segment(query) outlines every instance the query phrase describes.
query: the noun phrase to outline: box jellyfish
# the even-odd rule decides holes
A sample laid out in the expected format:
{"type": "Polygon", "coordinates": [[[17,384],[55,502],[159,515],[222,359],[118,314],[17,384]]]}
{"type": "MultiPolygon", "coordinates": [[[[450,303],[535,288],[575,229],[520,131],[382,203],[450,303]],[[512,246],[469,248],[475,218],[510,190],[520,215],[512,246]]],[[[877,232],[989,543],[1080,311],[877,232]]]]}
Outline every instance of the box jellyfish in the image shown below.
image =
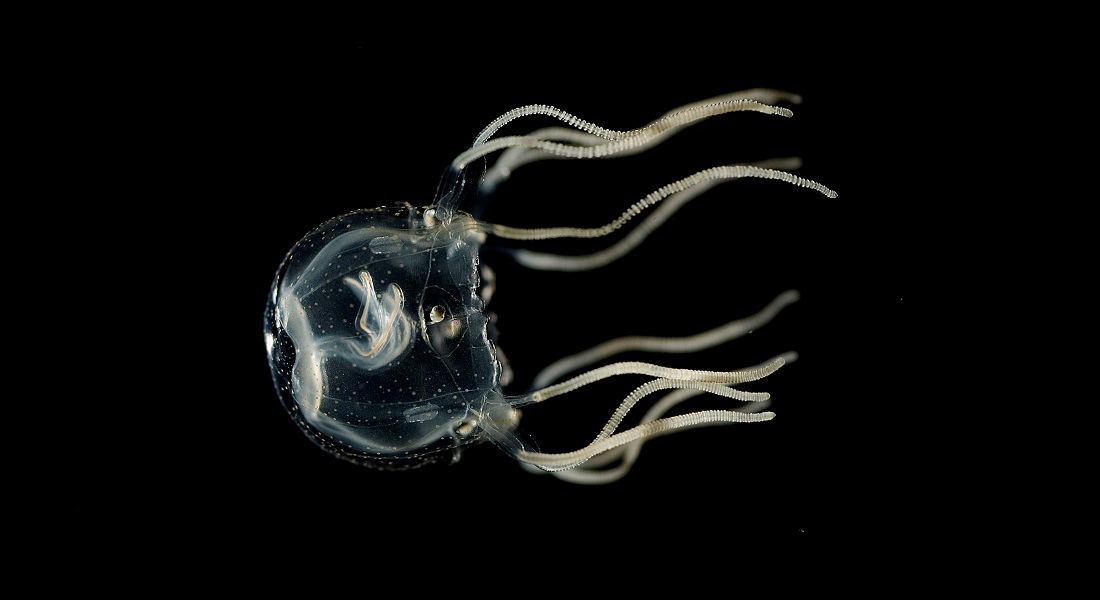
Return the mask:
{"type": "Polygon", "coordinates": [[[606,237],[617,240],[592,255],[567,255],[510,248],[510,259],[533,270],[577,271],[603,268],[633,249],[685,203],[716,184],[740,178],[765,178],[837,197],[828,187],[790,173],[795,161],[715,166],[672,182],[629,205],[618,218],[601,227],[586,228],[555,224],[528,229],[481,221],[469,209],[525,164],[546,159],[584,160],[623,156],[649,149],[688,126],[721,114],[746,111],[789,117],[792,111],[774,104],[799,101],[796,95],[774,90],[754,89],[682,106],[635,130],[609,130],[547,105],[528,105],[509,111],[490,123],[449,166],[433,202],[423,207],[405,203],[353,211],[333,218],[311,231],[292,248],[278,267],[265,312],[265,343],[277,393],[293,420],[315,444],[339,458],[382,469],[401,470],[439,462],[455,462],[466,446],[488,440],[528,468],[579,483],[607,483],[628,473],[645,441],[664,434],[707,425],[765,422],[773,418],[768,393],[742,390],[737,386],[767,377],[795,358],[793,351],[745,368],[723,371],[672,368],[641,361],[608,361],[623,352],[692,353],[730,341],[767,323],[798,297],[795,291],[784,292],[757,313],[704,332],[685,332],[683,337],[637,336],[611,339],[587,351],[555,361],[536,376],[530,391],[506,394],[512,368],[498,347],[494,319],[488,309],[494,282],[492,272],[479,261],[479,250],[499,239],[523,241],[606,237]],[[584,393],[585,386],[604,379],[631,374],[645,381],[626,396],[587,445],[564,453],[541,453],[520,427],[521,408],[569,393],[584,393]],[[564,123],[522,135],[497,135],[506,124],[538,114],[564,123]],[[671,409],[697,394],[711,394],[728,400],[729,409],[684,412],[671,409]],[[645,400],[649,408],[631,427],[622,426],[629,412],[645,400]]]}

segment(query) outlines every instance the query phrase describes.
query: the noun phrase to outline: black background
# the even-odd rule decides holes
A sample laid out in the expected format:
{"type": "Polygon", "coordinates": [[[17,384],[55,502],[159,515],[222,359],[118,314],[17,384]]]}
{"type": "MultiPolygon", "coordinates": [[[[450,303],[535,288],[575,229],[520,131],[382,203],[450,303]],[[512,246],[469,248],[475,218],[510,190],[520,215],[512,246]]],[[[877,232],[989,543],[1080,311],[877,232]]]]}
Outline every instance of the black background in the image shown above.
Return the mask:
{"type": "MultiPolygon", "coordinates": [[[[913,319],[922,302],[913,287],[915,223],[904,172],[891,150],[908,134],[899,101],[905,64],[885,74],[868,55],[823,33],[805,33],[772,47],[736,44],[727,36],[636,44],[621,52],[566,40],[488,43],[473,37],[439,47],[411,34],[395,44],[357,39],[317,43],[292,40],[185,48],[157,67],[140,113],[153,117],[133,135],[135,154],[152,182],[147,206],[166,227],[144,241],[162,249],[166,270],[133,269],[137,300],[128,305],[129,355],[150,385],[123,394],[122,407],[139,401],[150,410],[92,410],[96,425],[81,428],[89,460],[69,461],[74,490],[60,500],[60,513],[82,528],[125,526],[150,538],[268,536],[332,548],[351,540],[376,549],[430,551],[476,540],[527,549],[565,542],[644,541],[647,549],[676,549],[700,540],[733,545],[749,534],[773,537],[835,535],[866,523],[861,507],[880,504],[892,493],[880,441],[893,435],[892,413],[910,394],[902,376],[913,319]],[[627,478],[607,486],[580,486],[526,471],[490,444],[469,448],[455,465],[401,473],[378,472],[336,459],[314,446],[286,416],[272,384],[263,343],[263,310],[274,273],[287,250],[314,226],[345,211],[401,201],[428,203],[447,165],[492,119],[517,106],[547,103],[609,129],[632,129],[686,103],[752,87],[782,88],[804,96],[792,119],[748,113],[719,116],[689,128],[647,154],[602,161],[547,161],[524,168],[502,188],[484,219],[517,226],[602,225],[660,186],[710,166],[782,156],[802,156],[802,174],[839,192],[837,200],[770,180],[726,182],[691,203],[630,257],[593,274],[527,272],[486,249],[481,259],[496,270],[500,343],[522,384],[550,361],[610,337],[635,333],[687,335],[757,311],[783,290],[799,289],[803,299],[757,333],[696,356],[650,357],[658,364],[706,369],[738,369],[794,349],[801,359],[749,388],[772,392],[776,418],[768,423],[704,428],[652,440],[627,478]]],[[[638,380],[624,377],[527,410],[522,425],[547,451],[565,451],[587,443],[638,380]]],[[[532,118],[508,131],[517,133],[557,122],[532,118]]]]}

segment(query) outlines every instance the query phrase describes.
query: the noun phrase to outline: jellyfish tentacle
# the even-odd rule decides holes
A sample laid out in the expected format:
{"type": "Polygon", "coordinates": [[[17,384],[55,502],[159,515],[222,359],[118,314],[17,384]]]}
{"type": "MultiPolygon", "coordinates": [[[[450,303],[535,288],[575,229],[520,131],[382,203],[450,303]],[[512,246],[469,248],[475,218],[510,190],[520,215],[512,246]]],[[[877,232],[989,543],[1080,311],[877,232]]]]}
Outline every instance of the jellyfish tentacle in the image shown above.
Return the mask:
{"type": "MultiPolygon", "coordinates": [[[[729,93],[677,107],[666,112],[661,117],[642,128],[626,132],[607,129],[585,121],[555,107],[547,105],[528,105],[516,108],[495,119],[480,132],[471,146],[476,147],[482,145],[506,124],[524,116],[540,115],[553,116],[578,129],[597,137],[609,140],[619,139],[652,126],[662,121],[671,122],[681,118],[682,113],[699,110],[713,110],[714,106],[728,106],[736,102],[753,102],[757,104],[769,106],[778,111],[784,116],[790,116],[790,110],[771,106],[784,101],[794,104],[802,103],[800,95],[780,90],[765,88],[752,89],[729,93]]],[[[699,120],[695,118],[690,121],[699,120]]]]}
{"type": "MultiPolygon", "coordinates": [[[[596,455],[574,468],[551,472],[555,477],[573,483],[593,485],[606,484],[620,479],[630,471],[640,455],[642,446],[649,439],[638,439],[596,455]]],[[[649,408],[640,420],[639,425],[655,421],[683,402],[703,394],[701,390],[680,388],[667,393],[649,408]]],[[[752,402],[733,409],[738,412],[751,413],[762,412],[770,406],[771,400],[757,402],[752,402]]],[[[519,463],[531,472],[546,473],[542,469],[527,463],[519,463]]]]}
{"type": "Polygon", "coordinates": [[[722,385],[734,385],[759,380],[773,373],[785,364],[786,360],[782,355],[754,367],[733,371],[712,371],[670,368],[643,362],[620,362],[596,368],[563,382],[536,391],[526,396],[521,396],[525,400],[512,404],[517,407],[542,401],[574,391],[584,386],[613,376],[631,374],[652,376],[663,380],[714,383],[722,385]]]}
{"type": "MultiPolygon", "coordinates": [[[[630,230],[623,238],[611,246],[590,254],[572,256],[534,251],[523,248],[509,249],[508,254],[519,264],[532,269],[563,272],[575,272],[596,269],[607,265],[625,256],[643,242],[683,206],[703,193],[724,181],[712,180],[700,183],[692,187],[673,194],[660,203],[649,215],[630,230]]],[[[748,166],[787,171],[795,170],[801,166],[801,160],[796,157],[787,157],[747,163],[748,166]]]]}
{"type": "MultiPolygon", "coordinates": [[[[780,294],[761,310],[751,316],[731,321],[718,327],[690,336],[682,337],[626,336],[609,340],[582,352],[561,358],[547,366],[534,377],[532,389],[541,389],[558,380],[565,374],[578,371],[582,368],[615,355],[630,351],[643,351],[669,354],[698,352],[738,338],[769,323],[781,310],[797,301],[801,295],[795,290],[788,290],[780,294]]],[[[791,352],[781,355],[788,364],[797,358],[796,353],[791,352]]]]}
{"type": "Polygon", "coordinates": [[[603,237],[623,227],[626,223],[646,209],[674,194],[701,184],[717,180],[748,178],[747,177],[778,180],[801,187],[805,187],[817,191],[830,198],[837,198],[836,192],[818,182],[780,170],[759,168],[749,165],[724,165],[703,170],[684,178],[661,187],[633,204],[617,218],[604,226],[592,228],[569,227],[521,228],[489,223],[478,223],[478,228],[487,233],[502,238],[517,240],[541,240],[561,238],[573,238],[586,239],[603,237]]]}
{"type": "Polygon", "coordinates": [[[770,400],[770,394],[763,392],[748,392],[729,387],[730,384],[717,384],[713,382],[705,381],[677,380],[660,378],[652,380],[638,387],[625,398],[615,410],[612,415],[596,437],[593,443],[613,435],[631,409],[646,396],[658,390],[673,388],[679,389],[692,388],[697,389],[717,395],[744,402],[765,402],[770,400]]]}
{"type": "MultiPolygon", "coordinates": [[[[482,177],[479,189],[484,193],[492,193],[500,183],[509,178],[515,170],[524,165],[546,159],[563,159],[567,157],[524,146],[514,146],[504,150],[482,177]]],[[[530,132],[529,137],[548,141],[565,142],[579,146],[591,146],[605,142],[605,139],[593,134],[562,127],[549,127],[530,132]]],[[[646,149],[646,145],[624,150],[619,155],[623,156],[638,153],[646,149]]]]}
{"type": "MultiPolygon", "coordinates": [[[[744,423],[768,421],[776,417],[774,412],[748,413],[730,410],[706,410],[662,418],[636,426],[625,431],[597,439],[588,445],[576,451],[561,453],[547,453],[524,451],[518,453],[518,459],[547,471],[558,471],[575,468],[594,456],[606,452],[635,441],[649,440],[659,435],[700,426],[734,423],[744,423]]],[[[719,385],[706,382],[669,382],[673,384],[691,383],[698,386],[719,385]]],[[[661,384],[668,380],[655,380],[651,383],[661,384]]]]}
{"type": "MultiPolygon", "coordinates": [[[[786,362],[783,356],[779,356],[759,366],[737,371],[722,372],[667,368],[645,363],[618,363],[593,370],[562,383],[526,396],[513,398],[513,407],[525,402],[536,402],[572,391],[582,386],[614,375],[628,373],[651,375],[657,377],[634,389],[619,405],[594,439],[588,446],[572,452],[553,454],[521,450],[516,453],[518,459],[541,469],[554,472],[574,468],[603,453],[614,451],[628,444],[635,443],[639,446],[652,437],[675,430],[704,425],[740,422],[757,422],[770,420],[775,414],[750,410],[734,410],[702,411],[665,418],[658,418],[688,396],[677,396],[670,402],[659,403],[646,414],[638,425],[623,432],[615,433],[631,409],[646,396],[663,389],[694,390],[745,402],[764,404],[770,402],[770,394],[763,392],[749,392],[729,387],[738,383],[758,380],[774,372],[786,362]]],[[[624,456],[628,449],[624,448],[605,460],[610,461],[624,456]]],[[[635,453],[640,450],[636,447],[631,452],[635,453]]]]}
{"type": "Polygon", "coordinates": [[[607,129],[584,120],[550,105],[533,104],[519,107],[511,110],[497,118],[482,130],[471,145],[471,149],[484,145],[495,133],[508,123],[525,116],[540,115],[555,117],[576,129],[587,133],[597,138],[607,140],[616,140],[627,136],[630,132],[607,129]]]}
{"type": "MultiPolygon", "coordinates": [[[[594,468],[631,454],[636,458],[639,447],[645,441],[661,434],[690,427],[712,424],[767,421],[774,417],[774,413],[759,412],[770,403],[770,393],[752,392],[732,388],[735,384],[759,380],[775,372],[787,362],[786,355],[780,355],[760,365],[735,371],[709,371],[672,368],[638,362],[622,362],[594,369],[562,383],[522,396],[500,397],[486,406],[492,411],[499,405],[506,405],[512,409],[573,391],[584,386],[616,375],[629,374],[649,375],[655,378],[635,388],[619,405],[592,442],[580,450],[559,454],[550,454],[518,448],[512,452],[520,461],[551,472],[574,468],[594,457],[635,442],[631,448],[624,448],[594,464],[594,468]],[[704,392],[740,401],[759,404],[758,409],[701,411],[661,419],[664,413],[690,396],[685,394],[672,395],[650,409],[638,425],[624,432],[614,433],[636,403],[653,393],[667,389],[704,392]]],[[[614,475],[577,475],[578,479],[600,479],[605,481],[614,475]]],[[[632,459],[622,469],[629,470],[632,459]]]]}
{"type": "MultiPolygon", "coordinates": [[[[490,194],[501,181],[508,178],[518,167],[538,160],[567,157],[525,146],[514,146],[504,151],[482,178],[481,190],[490,194]]],[[[764,88],[755,88],[722,95],[682,106],[668,111],[661,118],[673,118],[676,113],[689,109],[739,100],[750,100],[771,106],[779,102],[801,103],[801,96],[786,91],[764,88]]],[[[576,145],[591,146],[603,143],[614,135],[619,135],[624,133],[603,129],[604,136],[594,132],[558,127],[548,127],[531,132],[526,137],[550,141],[567,142],[576,145]]],[[[483,130],[475,140],[473,147],[481,145],[505,124],[520,117],[539,113],[525,111],[519,114],[517,109],[503,115],[483,130]]],[[[646,143],[620,151],[615,156],[625,156],[640,152],[659,144],[677,129],[671,128],[648,138],[646,143]]],[[[772,167],[790,170],[786,167],[772,167]]]]}
{"type": "Polygon", "coordinates": [[[640,147],[648,147],[666,137],[670,133],[694,122],[725,113],[747,111],[786,117],[793,116],[793,112],[788,109],[765,104],[752,100],[727,100],[719,102],[691,106],[666,115],[638,129],[622,132],[606,129],[584,121],[551,106],[541,105],[530,105],[516,109],[505,114],[519,113],[511,119],[524,114],[543,114],[556,117],[576,128],[607,139],[607,143],[577,146],[535,138],[529,135],[502,137],[490,140],[485,131],[477,138],[481,141],[452,160],[452,169],[461,171],[472,161],[497,151],[516,146],[531,148],[565,157],[583,159],[598,158],[618,154],[640,147]]]}
{"type": "MultiPolygon", "coordinates": [[[[570,482],[593,485],[606,484],[620,479],[630,471],[640,455],[642,447],[647,440],[639,439],[594,456],[582,464],[572,469],[552,472],[554,476],[570,482]]],[[[682,388],[671,391],[663,396],[646,411],[638,424],[646,424],[659,418],[678,405],[703,393],[701,390],[682,388]]],[[[736,409],[741,412],[759,412],[770,405],[770,401],[747,404],[736,409]]],[[[519,462],[529,472],[542,473],[547,472],[532,464],[519,462]]]]}

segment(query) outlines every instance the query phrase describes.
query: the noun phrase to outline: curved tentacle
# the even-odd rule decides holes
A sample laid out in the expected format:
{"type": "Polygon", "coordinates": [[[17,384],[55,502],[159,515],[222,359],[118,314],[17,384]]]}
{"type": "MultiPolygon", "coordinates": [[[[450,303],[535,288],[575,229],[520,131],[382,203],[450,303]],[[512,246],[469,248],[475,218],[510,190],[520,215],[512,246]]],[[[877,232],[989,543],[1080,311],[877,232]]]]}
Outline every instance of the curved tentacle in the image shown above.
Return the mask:
{"type": "Polygon", "coordinates": [[[656,139],[662,138],[670,131],[709,117],[731,112],[750,111],[789,117],[794,114],[789,109],[763,104],[754,100],[729,100],[720,102],[690,106],[662,117],[638,129],[625,132],[609,130],[584,121],[551,106],[531,105],[510,111],[525,114],[543,114],[554,116],[579,129],[610,140],[602,144],[587,146],[576,146],[535,138],[531,136],[509,136],[485,141],[470,148],[452,161],[452,168],[463,169],[472,161],[502,149],[518,146],[536,149],[569,158],[595,158],[613,155],[642,146],[650,145],[656,139]]]}
{"type": "Polygon", "coordinates": [[[733,371],[711,371],[669,368],[642,362],[620,362],[597,368],[558,384],[553,385],[531,393],[524,402],[512,404],[517,407],[546,400],[550,398],[574,391],[579,388],[616,375],[633,374],[645,375],[667,380],[718,383],[724,385],[734,385],[759,380],[773,373],[787,362],[787,355],[781,355],[754,367],[733,371]]]}
{"type": "MultiPolygon", "coordinates": [[[[799,297],[796,291],[787,291],[755,315],[694,336],[680,338],[634,337],[616,339],[548,366],[536,379],[537,390],[521,396],[501,398],[493,406],[517,407],[551,398],[618,374],[639,374],[653,377],[625,397],[590,443],[572,452],[546,453],[526,447],[511,450],[524,465],[550,472],[563,479],[583,483],[605,483],[622,477],[631,467],[646,441],[667,433],[708,425],[768,421],[776,415],[763,410],[770,402],[770,394],[733,389],[735,384],[764,378],[798,356],[789,352],[752,368],[725,372],[670,368],[639,362],[620,362],[596,368],[557,384],[546,385],[568,372],[626,350],[640,349],[667,352],[688,352],[733,339],[770,321],[779,310],[799,297]],[[732,410],[702,410],[666,417],[672,408],[701,392],[750,403],[732,410]],[[674,390],[649,409],[636,426],[618,432],[629,412],[646,397],[663,390],[674,390]]],[[[548,105],[530,105],[511,110],[489,124],[477,137],[471,147],[453,160],[452,171],[462,173],[471,162],[502,150],[495,164],[484,173],[478,192],[491,191],[517,168],[527,163],[552,158],[590,159],[631,154],[652,147],[684,127],[716,115],[745,110],[790,117],[792,112],[766,103],[780,101],[800,102],[798,95],[757,88],[679,107],[638,129],[619,132],[601,127],[548,105]],[[569,127],[544,128],[527,135],[493,138],[506,124],[533,114],[557,118],[569,127]]],[[[563,270],[590,269],[611,262],[639,244],[681,206],[722,180],[749,177],[779,180],[836,198],[838,194],[821,183],[793,175],[781,168],[797,168],[798,159],[788,159],[787,165],[727,165],[706,169],[662,187],[630,206],[621,216],[601,228],[555,227],[529,229],[477,222],[478,230],[506,239],[539,240],[566,238],[600,238],[622,228],[633,218],[667,198],[618,243],[598,253],[576,258],[516,250],[517,262],[536,268],[563,270]]]]}
{"type": "MultiPolygon", "coordinates": [[[[789,290],[780,294],[761,310],[751,316],[731,321],[718,327],[691,336],[681,337],[627,336],[609,340],[582,352],[561,358],[547,366],[534,377],[532,389],[541,389],[565,375],[615,355],[630,351],[641,351],[665,353],[682,353],[697,352],[738,338],[769,323],[781,310],[799,299],[799,291],[789,290]]],[[[786,363],[792,362],[798,356],[793,352],[782,355],[786,363]]]]}
{"type": "MultiPolygon", "coordinates": [[[[776,417],[774,412],[752,413],[744,413],[731,410],[708,410],[661,418],[596,441],[577,451],[556,454],[526,451],[519,452],[517,459],[548,471],[559,471],[576,467],[592,457],[635,441],[650,439],[658,435],[700,426],[730,423],[743,423],[768,421],[776,417]]],[[[700,386],[716,385],[703,382],[693,382],[700,386]]],[[[653,380],[663,383],[667,380],[653,380]]]]}
{"type": "Polygon", "coordinates": [[[647,208],[674,194],[704,183],[721,179],[732,179],[750,177],[780,180],[797,186],[810,188],[832,198],[837,198],[836,192],[817,182],[782,171],[771,169],[764,169],[747,165],[728,165],[702,170],[695,174],[662,187],[651,193],[628,208],[621,216],[604,226],[593,228],[565,227],[534,228],[528,229],[488,223],[479,223],[478,228],[487,233],[503,238],[519,240],[540,240],[560,238],[595,238],[605,236],[621,228],[631,219],[647,208]]]}
{"type": "MultiPolygon", "coordinates": [[[[574,483],[592,485],[607,484],[622,478],[629,472],[639,457],[643,444],[659,436],[658,434],[648,438],[638,439],[596,455],[574,468],[550,472],[557,478],[574,483]]],[[[668,393],[646,411],[639,424],[643,425],[659,419],[680,404],[703,393],[700,389],[677,389],[668,393]]],[[[769,400],[746,404],[733,410],[737,412],[750,413],[762,412],[771,405],[769,400]]],[[[544,473],[543,469],[528,463],[519,463],[532,472],[544,473]]]]}
{"type": "Polygon", "coordinates": [[[580,387],[611,376],[628,373],[651,375],[657,377],[636,388],[623,400],[590,444],[576,451],[555,454],[521,450],[516,453],[517,459],[547,471],[559,471],[576,467],[592,458],[634,442],[640,444],[652,437],[677,430],[704,425],[766,421],[774,417],[774,413],[730,410],[707,410],[669,417],[657,418],[671,407],[666,402],[655,415],[652,409],[639,425],[619,433],[614,433],[631,409],[645,397],[657,391],[669,389],[683,390],[690,389],[745,402],[769,402],[770,395],[763,392],[747,392],[729,387],[733,384],[761,379],[776,371],[786,362],[782,355],[756,367],[736,371],[722,372],[674,369],[643,363],[618,363],[593,370],[562,383],[523,397],[523,402],[536,402],[575,390],[580,387]]]}
{"type": "MultiPolygon", "coordinates": [[[[533,148],[516,146],[506,149],[483,176],[480,189],[485,192],[490,193],[522,165],[545,159],[565,157],[533,148]]],[[[751,100],[764,104],[773,105],[779,102],[801,103],[801,96],[786,91],[764,88],[755,88],[722,95],[678,107],[665,113],[661,118],[668,118],[683,110],[738,100],[751,100]]],[[[590,132],[562,127],[548,127],[531,132],[526,137],[543,140],[565,142],[576,145],[587,146],[597,145],[624,133],[600,128],[601,132],[590,132]]],[[[507,123],[520,117],[539,113],[521,108],[501,116],[483,130],[475,140],[473,147],[481,145],[507,123]]],[[[652,137],[645,144],[621,151],[617,156],[624,156],[643,151],[660,143],[678,129],[672,128],[652,137]]]]}
{"type": "MultiPolygon", "coordinates": [[[[600,268],[621,258],[638,246],[683,206],[711,188],[723,182],[723,180],[713,180],[700,183],[694,186],[671,195],[663,201],[644,219],[616,243],[602,250],[590,254],[573,256],[539,252],[521,248],[507,251],[517,263],[529,268],[548,271],[575,272],[600,268]]],[[[760,168],[786,171],[795,170],[801,166],[801,160],[796,157],[787,157],[754,162],[747,165],[760,168]]]]}

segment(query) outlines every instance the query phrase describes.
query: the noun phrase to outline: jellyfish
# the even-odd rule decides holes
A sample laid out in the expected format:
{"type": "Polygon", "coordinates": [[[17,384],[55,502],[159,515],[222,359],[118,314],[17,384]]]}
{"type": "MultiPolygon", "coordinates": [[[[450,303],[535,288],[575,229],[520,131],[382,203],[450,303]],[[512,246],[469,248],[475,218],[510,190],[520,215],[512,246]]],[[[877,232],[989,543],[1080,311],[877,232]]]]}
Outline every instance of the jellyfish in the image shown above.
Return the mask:
{"type": "Polygon", "coordinates": [[[641,127],[625,131],[607,129],[548,105],[527,105],[507,112],[487,125],[446,170],[433,202],[419,206],[407,202],[350,211],[321,224],[296,243],[278,266],[265,308],[264,335],[267,355],[277,394],[290,417],[315,444],[338,458],[379,469],[407,470],[435,463],[455,463],[470,444],[491,442],[528,469],[575,483],[604,484],[623,478],[638,458],[642,444],[658,436],[704,426],[766,422],[774,418],[768,393],[738,388],[771,375],[798,356],[791,351],[757,364],[726,371],[675,368],[638,360],[611,362],[615,356],[630,352],[690,354],[725,343],[763,326],[799,297],[797,290],[784,291],[756,313],[701,332],[685,332],[682,337],[633,336],[610,339],[588,350],[552,362],[533,378],[531,388],[521,393],[507,392],[513,368],[498,345],[496,322],[489,305],[495,285],[494,272],[480,260],[480,249],[503,239],[522,244],[505,252],[510,259],[531,270],[576,271],[601,269],[628,254],[684,204],[719,183],[745,178],[762,178],[799,186],[835,198],[837,194],[820,183],[791,174],[797,159],[710,167],[665,185],[628,206],[616,220],[594,229],[553,223],[541,228],[521,228],[481,221],[467,207],[487,198],[522,166],[541,160],[587,160],[625,156],[649,149],[685,128],[718,115],[749,111],[790,118],[793,112],[776,104],[800,102],[798,95],[771,89],[750,89],[678,107],[641,127]],[[626,395],[587,445],[567,452],[542,452],[520,425],[522,408],[566,394],[581,393],[593,382],[626,375],[641,376],[645,381],[626,395]],[[589,255],[567,255],[522,248],[523,241],[612,237],[618,240],[589,255]],[[497,135],[506,124],[538,115],[564,123],[522,135],[497,135]],[[730,407],[686,412],[674,407],[701,393],[724,398],[730,407]],[[630,426],[623,425],[643,401],[649,409],[630,426]]]}

